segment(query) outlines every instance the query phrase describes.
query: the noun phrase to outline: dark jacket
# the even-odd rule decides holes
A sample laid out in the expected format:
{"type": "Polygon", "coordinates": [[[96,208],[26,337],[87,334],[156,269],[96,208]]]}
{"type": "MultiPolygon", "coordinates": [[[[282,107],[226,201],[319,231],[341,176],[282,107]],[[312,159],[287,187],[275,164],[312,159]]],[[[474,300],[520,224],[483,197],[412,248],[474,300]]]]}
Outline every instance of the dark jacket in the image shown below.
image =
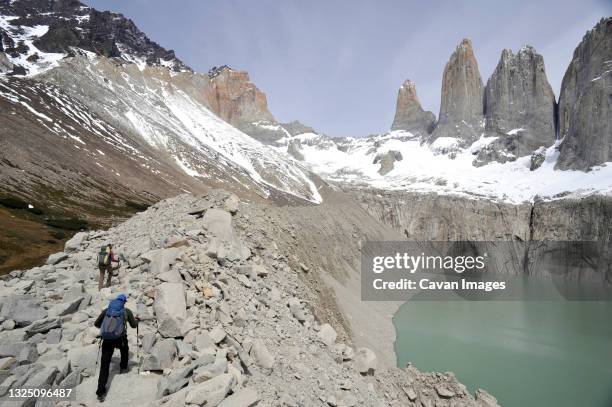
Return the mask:
{"type": "MultiPolygon", "coordinates": [[[[135,319],[133,314],[131,310],[127,308],[125,308],[125,315],[126,325],[129,324],[132,328],[136,328],[139,322],[135,319]]],[[[94,327],[100,328],[104,319],[105,314],[106,316],[107,309],[104,309],[100,314],[94,323],[94,327]]],[[[125,334],[127,335],[127,328],[125,334]]]]}

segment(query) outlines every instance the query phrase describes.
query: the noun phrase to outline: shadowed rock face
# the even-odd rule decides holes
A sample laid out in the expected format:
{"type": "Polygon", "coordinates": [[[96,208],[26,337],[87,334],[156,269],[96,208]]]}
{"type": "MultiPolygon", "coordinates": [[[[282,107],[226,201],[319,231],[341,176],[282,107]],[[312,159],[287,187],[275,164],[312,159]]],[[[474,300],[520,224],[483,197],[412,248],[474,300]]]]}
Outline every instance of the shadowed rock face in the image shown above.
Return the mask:
{"type": "Polygon", "coordinates": [[[287,123],[281,123],[281,125],[290,135],[295,136],[302,134],[308,133],[312,133],[317,134],[316,130],[298,121],[295,120],[287,123]]]}
{"type": "Polygon", "coordinates": [[[485,89],[485,116],[486,120],[485,131],[487,137],[499,137],[496,141],[490,144],[479,153],[474,165],[482,165],[492,161],[512,161],[521,156],[528,155],[540,147],[552,145],[555,139],[555,96],[546,76],[543,57],[530,46],[526,46],[516,54],[509,50],[503,50],[500,60],[485,89]]]}
{"type": "Polygon", "coordinates": [[[432,141],[440,137],[453,137],[461,140],[460,146],[467,146],[481,136],[483,119],[483,85],[470,39],[464,39],[455,50],[445,67],[443,76],[439,122],[431,137],[432,141]]]}
{"type": "Polygon", "coordinates": [[[563,78],[559,104],[559,137],[564,139],[561,145],[557,168],[586,170],[593,166],[612,160],[612,17],[600,20],[596,27],[587,33],[574,52],[573,58],[563,78]]]}
{"type": "Polygon", "coordinates": [[[431,112],[423,110],[416,92],[416,86],[414,82],[410,80],[406,80],[399,89],[398,94],[395,117],[390,130],[405,130],[419,136],[425,136],[432,132],[435,125],[435,115],[431,112]]]}

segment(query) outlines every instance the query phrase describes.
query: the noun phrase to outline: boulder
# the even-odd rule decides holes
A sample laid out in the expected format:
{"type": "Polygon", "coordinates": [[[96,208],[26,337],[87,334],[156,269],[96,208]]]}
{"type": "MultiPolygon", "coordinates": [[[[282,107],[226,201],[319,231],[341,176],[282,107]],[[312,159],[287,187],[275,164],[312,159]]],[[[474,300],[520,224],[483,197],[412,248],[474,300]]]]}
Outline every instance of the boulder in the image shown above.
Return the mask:
{"type": "Polygon", "coordinates": [[[68,254],[63,252],[58,252],[60,253],[55,253],[49,256],[46,263],[48,265],[55,265],[68,258],[68,254]]]}
{"type": "Polygon", "coordinates": [[[231,375],[226,373],[213,378],[212,379],[196,385],[189,388],[185,400],[187,404],[191,404],[204,405],[213,407],[219,405],[227,395],[231,389],[234,382],[234,377],[231,375]]]}
{"type": "Polygon", "coordinates": [[[49,309],[49,317],[65,316],[76,312],[78,310],[81,303],[84,297],[80,297],[73,300],[59,304],[55,305],[49,309]]]}
{"type": "Polygon", "coordinates": [[[256,362],[260,366],[264,368],[271,369],[273,368],[275,361],[275,357],[269,352],[262,339],[255,339],[252,344],[249,354],[256,362]]]}
{"type": "Polygon", "coordinates": [[[334,345],[335,342],[337,337],[337,333],[336,332],[330,324],[325,324],[321,326],[320,330],[317,335],[317,338],[326,345],[330,347],[334,345]]]}
{"type": "Polygon", "coordinates": [[[166,282],[159,285],[156,291],[155,301],[153,306],[156,314],[158,331],[162,336],[167,338],[183,336],[183,328],[187,318],[186,304],[184,287],[182,283],[170,283],[166,282]]]}
{"type": "Polygon", "coordinates": [[[25,298],[21,299],[18,297],[11,297],[8,299],[3,300],[2,309],[0,313],[0,318],[7,320],[13,320],[18,327],[22,327],[30,325],[33,322],[44,318],[47,316],[47,312],[39,303],[32,299],[25,298]]]}
{"type": "Polygon", "coordinates": [[[220,403],[218,407],[249,407],[255,405],[259,401],[259,397],[256,389],[251,387],[247,387],[236,391],[220,403]]]}
{"type": "Polygon", "coordinates": [[[142,364],[141,369],[147,371],[161,371],[172,367],[173,361],[177,354],[177,347],[174,339],[168,338],[156,343],[150,351],[149,354],[144,357],[142,364]]]}
{"type": "Polygon", "coordinates": [[[78,250],[84,242],[88,239],[89,233],[87,232],[78,232],[70,239],[65,243],[65,245],[64,249],[66,253],[70,253],[78,250]]]}
{"type": "Polygon", "coordinates": [[[224,204],[223,209],[232,214],[236,214],[238,212],[239,208],[239,199],[235,194],[231,194],[225,201],[224,204]]]}
{"type": "Polygon", "coordinates": [[[170,268],[180,257],[181,249],[172,247],[174,248],[160,249],[151,251],[141,255],[141,259],[148,263],[149,263],[149,269],[152,274],[155,275],[166,272],[171,269],[170,268]]]}
{"type": "Polygon", "coordinates": [[[209,336],[212,341],[216,344],[217,344],[223,340],[226,336],[226,333],[221,326],[216,326],[210,331],[209,336]]]}
{"type": "Polygon", "coordinates": [[[41,333],[46,333],[55,328],[60,328],[62,324],[61,319],[57,318],[47,318],[42,320],[36,321],[34,322],[26,328],[26,333],[30,336],[41,333]]]}
{"type": "Polygon", "coordinates": [[[288,302],[290,310],[293,316],[300,322],[304,322],[306,319],[306,317],[301,303],[297,298],[294,297],[290,298],[288,302]]]}
{"type": "Polygon", "coordinates": [[[96,362],[98,355],[98,349],[99,345],[97,343],[81,347],[74,347],[68,350],[68,354],[67,355],[70,365],[72,371],[81,371],[89,375],[96,374],[96,362]]]}
{"type": "Polygon", "coordinates": [[[359,373],[364,374],[371,374],[376,370],[377,366],[377,358],[374,352],[367,348],[359,348],[356,353],[354,360],[356,369],[359,373]]]}
{"type": "Polygon", "coordinates": [[[205,214],[202,221],[204,227],[211,236],[207,249],[207,254],[212,257],[216,258],[221,263],[227,260],[231,262],[245,260],[250,256],[250,250],[236,234],[232,225],[232,217],[230,213],[220,209],[209,209],[205,214]]]}

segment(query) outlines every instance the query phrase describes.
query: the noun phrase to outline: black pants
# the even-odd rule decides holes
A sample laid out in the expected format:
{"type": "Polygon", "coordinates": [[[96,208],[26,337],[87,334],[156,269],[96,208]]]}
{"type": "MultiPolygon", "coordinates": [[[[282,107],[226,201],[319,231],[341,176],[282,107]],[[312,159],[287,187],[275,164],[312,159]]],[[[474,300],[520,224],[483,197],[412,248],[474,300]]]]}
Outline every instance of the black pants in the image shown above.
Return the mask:
{"type": "Polygon", "coordinates": [[[120,369],[125,369],[128,367],[129,351],[127,335],[114,340],[103,340],[102,345],[102,352],[97,390],[96,394],[100,395],[106,393],[106,386],[108,379],[111,360],[115,349],[119,348],[121,356],[120,365],[120,369]]]}

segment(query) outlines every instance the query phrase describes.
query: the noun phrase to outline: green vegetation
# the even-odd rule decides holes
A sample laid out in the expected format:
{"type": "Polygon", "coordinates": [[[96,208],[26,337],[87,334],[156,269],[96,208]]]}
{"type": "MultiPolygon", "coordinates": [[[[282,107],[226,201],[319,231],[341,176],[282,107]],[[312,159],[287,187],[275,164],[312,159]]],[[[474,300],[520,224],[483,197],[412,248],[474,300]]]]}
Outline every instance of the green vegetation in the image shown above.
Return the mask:
{"type": "Polygon", "coordinates": [[[84,220],[76,218],[65,218],[63,219],[49,219],[45,220],[45,224],[52,227],[59,229],[76,231],[88,228],[88,223],[84,220]]]}
{"type": "Polygon", "coordinates": [[[126,205],[127,208],[133,209],[139,211],[143,211],[149,208],[150,206],[149,204],[134,202],[135,201],[131,201],[127,200],[125,205],[126,205]]]}
{"type": "Polygon", "coordinates": [[[8,208],[15,209],[28,209],[28,204],[24,201],[18,198],[9,196],[5,196],[7,197],[0,197],[0,205],[2,205],[8,208]]]}

